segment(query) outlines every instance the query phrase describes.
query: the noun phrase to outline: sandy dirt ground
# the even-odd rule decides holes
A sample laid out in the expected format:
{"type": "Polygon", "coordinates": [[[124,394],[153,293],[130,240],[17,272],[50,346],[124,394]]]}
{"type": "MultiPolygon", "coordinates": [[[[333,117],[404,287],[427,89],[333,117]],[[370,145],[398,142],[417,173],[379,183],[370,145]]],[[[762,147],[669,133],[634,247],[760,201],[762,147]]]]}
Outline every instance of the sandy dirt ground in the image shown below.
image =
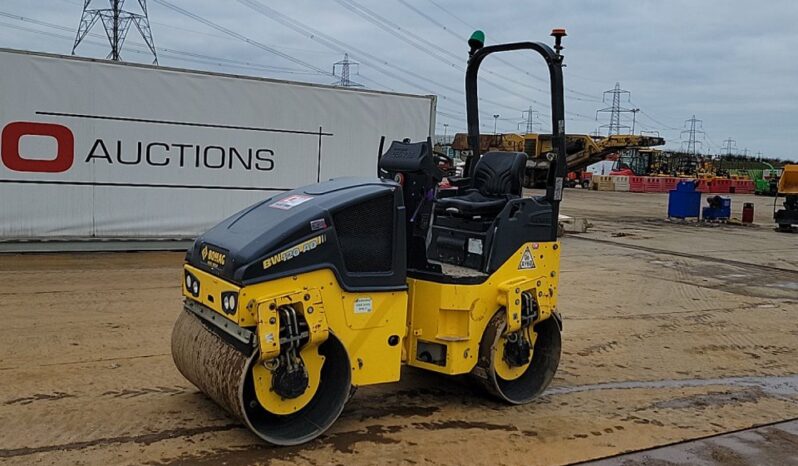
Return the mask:
{"type": "Polygon", "coordinates": [[[723,434],[639,452],[625,454],[610,458],[588,463],[592,466],[609,466],[619,464],[626,466],[660,466],[673,465],[710,466],[720,464],[743,465],[791,465],[798,464],[798,451],[795,447],[795,441],[798,436],[798,421],[787,421],[723,434]]]}
{"type": "MultiPolygon", "coordinates": [[[[450,379],[407,368],[399,384],[361,388],[328,434],[302,447],[276,448],[267,447],[181,377],[173,365],[169,350],[170,329],[181,308],[180,285],[182,253],[0,255],[0,462],[6,464],[482,464],[569,464],[798,418],[798,234],[776,233],[771,223],[772,199],[734,195],[734,209],[739,213],[743,201],[756,203],[756,225],[748,226],[678,224],[664,221],[666,195],[568,190],[563,213],[590,218],[594,226],[589,233],[564,237],[559,308],[564,313],[563,356],[557,377],[543,398],[526,406],[507,406],[482,397],[466,380],[450,379]]],[[[798,436],[792,427],[766,448],[798,450],[798,436]]],[[[707,464],[747,464],[721,454],[707,464]]],[[[672,457],[630,464],[679,464],[672,457]]]]}

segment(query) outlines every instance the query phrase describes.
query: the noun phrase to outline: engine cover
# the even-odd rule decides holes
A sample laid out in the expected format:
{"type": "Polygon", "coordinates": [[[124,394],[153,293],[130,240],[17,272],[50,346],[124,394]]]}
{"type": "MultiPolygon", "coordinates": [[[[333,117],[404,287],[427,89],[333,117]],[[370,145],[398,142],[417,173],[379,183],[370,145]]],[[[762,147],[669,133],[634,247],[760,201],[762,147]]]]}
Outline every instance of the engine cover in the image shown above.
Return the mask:
{"type": "Polygon", "coordinates": [[[345,290],[381,289],[401,289],[405,287],[406,262],[405,245],[405,214],[401,188],[396,182],[369,178],[340,178],[279,194],[258,203],[226,219],[199,237],[187,253],[186,260],[190,264],[238,285],[243,286],[323,268],[332,268],[345,290]]]}

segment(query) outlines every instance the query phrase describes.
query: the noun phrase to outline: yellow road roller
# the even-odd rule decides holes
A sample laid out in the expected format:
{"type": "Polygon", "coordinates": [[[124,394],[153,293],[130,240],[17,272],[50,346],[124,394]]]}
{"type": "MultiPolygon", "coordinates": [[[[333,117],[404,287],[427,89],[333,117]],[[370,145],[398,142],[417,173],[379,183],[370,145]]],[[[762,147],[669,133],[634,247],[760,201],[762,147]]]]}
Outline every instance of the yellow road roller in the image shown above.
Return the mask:
{"type": "Polygon", "coordinates": [[[356,387],[399,381],[402,364],[453,376],[470,374],[493,396],[513,405],[530,402],[548,386],[558,367],[561,349],[561,320],[557,311],[559,269],[558,214],[566,170],[561,42],[565,30],[553,30],[554,48],[536,41],[483,46],[484,36],[479,30],[469,39],[470,51],[465,80],[469,139],[473,152],[463,177],[452,181],[453,188],[438,188],[443,177],[435,161],[431,142],[396,141],[379,154],[377,178],[339,178],[275,195],[230,217],[199,237],[187,253],[183,274],[184,305],[172,332],[172,355],[177,368],[191,382],[267,442],[278,445],[297,445],[320,436],[339,416],[356,387]],[[527,155],[519,152],[480,152],[477,76],[481,62],[492,53],[530,49],[544,58],[551,80],[553,148],[545,195],[524,197],[521,191],[527,155]]]}

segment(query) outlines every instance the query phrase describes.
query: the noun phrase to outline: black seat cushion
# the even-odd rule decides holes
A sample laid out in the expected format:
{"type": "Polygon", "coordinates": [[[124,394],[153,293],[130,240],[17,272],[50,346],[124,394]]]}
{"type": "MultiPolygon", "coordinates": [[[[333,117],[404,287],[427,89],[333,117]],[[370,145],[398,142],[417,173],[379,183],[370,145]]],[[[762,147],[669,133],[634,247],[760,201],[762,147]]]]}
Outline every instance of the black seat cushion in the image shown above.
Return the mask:
{"type": "Polygon", "coordinates": [[[439,212],[451,209],[456,209],[456,212],[448,212],[451,213],[456,213],[467,216],[481,216],[496,215],[502,210],[508,199],[508,196],[496,197],[489,197],[476,190],[471,190],[468,194],[440,199],[437,201],[436,206],[439,212]]]}
{"type": "Polygon", "coordinates": [[[467,216],[482,216],[497,215],[503,208],[509,199],[521,197],[523,176],[526,163],[526,154],[513,152],[490,152],[483,155],[475,167],[472,182],[472,186],[465,195],[442,198],[436,201],[436,210],[440,213],[447,212],[467,216]]]}

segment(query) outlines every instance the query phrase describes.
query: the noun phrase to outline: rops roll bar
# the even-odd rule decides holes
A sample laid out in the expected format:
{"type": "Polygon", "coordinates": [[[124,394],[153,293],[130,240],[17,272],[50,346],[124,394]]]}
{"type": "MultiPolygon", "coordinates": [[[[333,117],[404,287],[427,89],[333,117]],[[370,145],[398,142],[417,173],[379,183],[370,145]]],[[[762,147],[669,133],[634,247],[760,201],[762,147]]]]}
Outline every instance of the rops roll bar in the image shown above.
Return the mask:
{"type": "Polygon", "coordinates": [[[564,29],[554,29],[551,34],[555,39],[554,49],[543,43],[537,42],[522,42],[484,46],[484,33],[477,31],[472,35],[468,42],[471,48],[468,61],[465,80],[468,132],[469,143],[473,154],[469,164],[469,175],[473,176],[474,168],[481,155],[477,82],[479,68],[483,60],[492,53],[527,49],[538,52],[545,60],[549,70],[551,94],[552,144],[556,151],[556,157],[551,162],[546,182],[546,198],[553,206],[553,229],[557,227],[560,202],[562,198],[563,182],[567,173],[566,160],[565,120],[563,82],[563,56],[560,52],[564,48],[561,44],[562,38],[567,35],[564,29]]]}

